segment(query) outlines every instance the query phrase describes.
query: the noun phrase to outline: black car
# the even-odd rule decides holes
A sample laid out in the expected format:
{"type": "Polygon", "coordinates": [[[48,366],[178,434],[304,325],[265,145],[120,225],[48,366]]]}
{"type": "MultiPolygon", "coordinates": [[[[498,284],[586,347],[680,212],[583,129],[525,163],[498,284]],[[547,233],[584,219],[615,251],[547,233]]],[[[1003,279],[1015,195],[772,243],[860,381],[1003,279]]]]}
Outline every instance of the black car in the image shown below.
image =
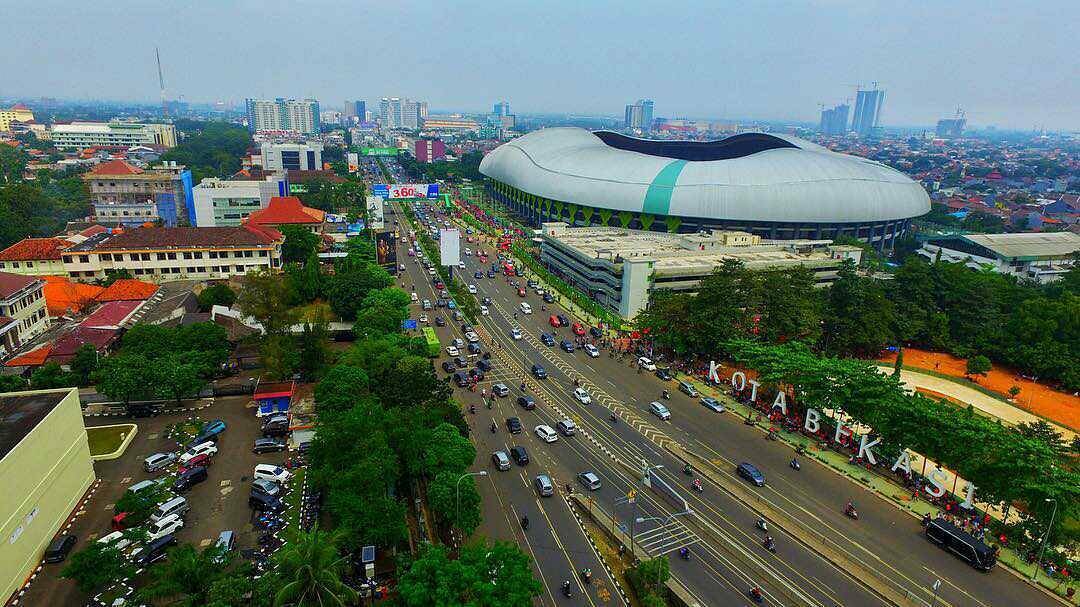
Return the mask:
{"type": "Polygon", "coordinates": [[[441,368],[447,373],[452,373],[456,371],[457,367],[450,361],[443,361],[441,364],[441,368]]]}
{"type": "Polygon", "coordinates": [[[283,502],[278,498],[269,496],[263,493],[253,492],[249,497],[249,507],[254,510],[262,512],[280,512],[284,507],[283,502]]]}
{"type": "Polygon", "coordinates": [[[765,477],[755,466],[747,462],[742,462],[737,467],[737,474],[755,485],[760,487],[765,485],[765,477]]]}
{"type": "Polygon", "coordinates": [[[560,348],[568,353],[572,353],[575,351],[575,347],[573,343],[568,340],[562,340],[560,343],[560,348]]]}
{"type": "Polygon", "coordinates": [[[478,279],[482,279],[483,277],[483,273],[480,271],[475,271],[474,274],[474,278],[478,279]]]}
{"type": "Polygon", "coordinates": [[[483,359],[477,360],[476,367],[479,369],[486,372],[491,371],[492,365],[489,360],[483,359]]]}
{"type": "Polygon", "coordinates": [[[656,368],[655,375],[659,378],[665,381],[671,380],[672,376],[668,368],[656,368]]]}
{"type": "Polygon", "coordinates": [[[510,450],[510,457],[520,466],[526,466],[529,462],[529,457],[526,450],[523,446],[513,446],[510,450]]]}
{"type": "Polygon", "coordinates": [[[482,301],[483,304],[486,305],[490,305],[492,301],[490,297],[484,297],[482,301]]]}
{"type": "Polygon", "coordinates": [[[534,289],[538,286],[538,282],[534,280],[528,280],[526,283],[529,288],[534,288],[534,289]]]}
{"type": "Polygon", "coordinates": [[[560,326],[569,326],[570,324],[569,318],[564,315],[560,314],[555,316],[559,321],[560,322],[560,326]]]}
{"type": "Polygon", "coordinates": [[[511,417],[506,419],[506,424],[508,431],[512,434],[517,434],[522,432],[522,425],[518,417],[511,417]]]}
{"type": "Polygon", "coordinates": [[[443,317],[439,316],[440,317],[435,317],[434,321],[437,326],[441,327],[445,327],[447,323],[446,322],[446,321],[443,317]]]}
{"type": "Polygon", "coordinates": [[[459,388],[463,388],[467,386],[469,382],[468,378],[465,373],[459,372],[455,372],[452,377],[454,382],[459,388]]]}
{"type": "Polygon", "coordinates": [[[63,561],[76,543],[77,539],[75,535],[62,535],[54,539],[47,548],[44,555],[44,563],[58,563],[63,561]]]}
{"type": "Polygon", "coordinates": [[[192,468],[188,469],[177,477],[173,484],[173,490],[177,492],[182,492],[188,490],[193,486],[204,481],[208,478],[206,466],[197,466],[192,468]]]}
{"type": "Polygon", "coordinates": [[[262,432],[265,437],[274,437],[289,435],[289,429],[288,424],[281,424],[275,423],[273,424],[267,424],[262,427],[262,432]]]}
{"type": "Polygon", "coordinates": [[[287,447],[284,442],[270,438],[259,438],[254,441],[253,453],[259,454],[271,452],[277,452],[284,451],[287,447]]]}
{"type": "Polygon", "coordinates": [[[480,344],[475,342],[470,342],[467,346],[468,353],[473,354],[480,354],[482,348],[480,344]]]}
{"type": "Polygon", "coordinates": [[[462,323],[461,325],[461,329],[462,333],[467,333],[473,331],[473,327],[468,323],[462,323]]]}
{"type": "Polygon", "coordinates": [[[453,359],[453,363],[459,368],[464,368],[468,366],[467,361],[463,358],[459,356],[453,359]]]}
{"type": "Polygon", "coordinates": [[[532,410],[536,408],[536,404],[534,399],[531,396],[525,395],[517,397],[517,404],[526,410],[532,410]]]}
{"type": "Polygon", "coordinates": [[[546,291],[543,296],[543,301],[546,303],[554,303],[555,299],[553,295],[549,292],[546,291]]]}
{"type": "Polygon", "coordinates": [[[532,375],[538,379],[546,379],[548,376],[544,367],[538,364],[533,364],[531,371],[532,375]]]}
{"type": "Polygon", "coordinates": [[[541,342],[548,346],[555,346],[555,340],[554,336],[548,333],[541,333],[540,338],[541,342]]]}
{"type": "Polygon", "coordinates": [[[469,376],[477,381],[481,381],[486,377],[483,371],[477,368],[469,369],[469,376]]]}
{"type": "Polygon", "coordinates": [[[600,328],[596,327],[591,327],[589,331],[590,335],[594,338],[600,339],[603,335],[603,331],[600,328]]]}
{"type": "Polygon", "coordinates": [[[137,565],[145,566],[157,561],[166,556],[166,550],[178,542],[173,534],[167,534],[149,543],[135,555],[135,561],[137,565]]]}
{"type": "Polygon", "coordinates": [[[487,277],[490,278],[495,278],[496,276],[496,272],[492,270],[487,273],[487,277]]]}

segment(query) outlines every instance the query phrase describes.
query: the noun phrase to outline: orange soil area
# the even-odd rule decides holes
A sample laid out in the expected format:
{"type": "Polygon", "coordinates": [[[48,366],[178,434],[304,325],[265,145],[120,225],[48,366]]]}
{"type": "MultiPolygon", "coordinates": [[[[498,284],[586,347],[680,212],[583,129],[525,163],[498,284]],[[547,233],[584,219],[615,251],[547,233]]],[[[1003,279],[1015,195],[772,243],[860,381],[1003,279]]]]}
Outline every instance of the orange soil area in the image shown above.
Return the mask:
{"type": "MultiPolygon", "coordinates": [[[[1071,428],[1080,428],[1080,397],[1056,390],[1044,384],[1021,378],[1017,372],[1007,367],[995,365],[986,377],[974,376],[970,378],[984,388],[991,390],[1007,398],[1009,389],[1015,385],[1022,390],[1012,403],[1032,413],[1071,428]]],[[[905,348],[903,352],[903,361],[905,366],[930,370],[943,374],[961,378],[965,378],[966,360],[948,354],[905,348]]],[[[891,353],[880,360],[891,365],[895,362],[896,354],[891,353]]]]}

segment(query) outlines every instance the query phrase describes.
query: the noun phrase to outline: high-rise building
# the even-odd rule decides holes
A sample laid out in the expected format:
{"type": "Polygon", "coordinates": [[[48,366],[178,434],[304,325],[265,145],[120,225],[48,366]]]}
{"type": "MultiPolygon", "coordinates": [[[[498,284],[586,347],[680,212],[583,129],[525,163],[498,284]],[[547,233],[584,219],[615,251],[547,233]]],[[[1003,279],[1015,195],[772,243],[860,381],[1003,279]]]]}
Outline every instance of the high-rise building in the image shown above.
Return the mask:
{"type": "Polygon", "coordinates": [[[401,127],[415,130],[419,128],[420,112],[420,103],[406,99],[402,104],[401,117],[401,127]]]}
{"type": "Polygon", "coordinates": [[[845,134],[848,129],[848,122],[849,106],[846,104],[840,104],[832,108],[821,111],[821,119],[819,129],[821,133],[828,136],[845,134]]]}
{"type": "Polygon", "coordinates": [[[379,122],[382,128],[387,129],[401,128],[405,129],[418,130],[428,115],[428,103],[423,101],[413,101],[407,98],[381,98],[379,122]]]}
{"type": "Polygon", "coordinates": [[[502,101],[494,104],[493,109],[493,114],[500,117],[512,115],[511,114],[509,101],[502,101]]]}
{"type": "Polygon", "coordinates": [[[251,132],[270,131],[288,131],[306,135],[314,135],[320,132],[320,113],[319,102],[314,99],[305,99],[301,100],[280,98],[273,100],[265,100],[248,98],[246,104],[248,127],[251,132]]]}
{"type": "Polygon", "coordinates": [[[321,170],[323,145],[318,141],[301,143],[274,143],[264,142],[261,146],[261,158],[262,166],[265,171],[276,172],[292,170],[321,170]]]}
{"type": "Polygon", "coordinates": [[[871,134],[879,125],[880,114],[885,96],[885,91],[875,88],[871,90],[858,90],[852,124],[852,130],[863,136],[871,134]]]}
{"type": "Polygon", "coordinates": [[[626,105],[624,119],[625,127],[629,129],[638,129],[646,131],[651,130],[653,119],[653,110],[654,104],[652,100],[646,99],[639,99],[635,103],[626,105]]]}
{"type": "Polygon", "coordinates": [[[946,118],[942,119],[937,122],[936,133],[938,137],[951,138],[955,138],[962,137],[964,129],[966,126],[966,120],[962,108],[957,108],[955,116],[951,118],[946,118]]]}
{"type": "Polygon", "coordinates": [[[9,131],[12,122],[30,122],[34,120],[34,116],[31,110],[23,104],[16,104],[9,108],[0,108],[0,131],[9,131]]]}
{"type": "Polygon", "coordinates": [[[348,118],[356,117],[361,122],[365,120],[366,112],[366,101],[360,100],[354,101],[346,101],[344,114],[348,118]]]}

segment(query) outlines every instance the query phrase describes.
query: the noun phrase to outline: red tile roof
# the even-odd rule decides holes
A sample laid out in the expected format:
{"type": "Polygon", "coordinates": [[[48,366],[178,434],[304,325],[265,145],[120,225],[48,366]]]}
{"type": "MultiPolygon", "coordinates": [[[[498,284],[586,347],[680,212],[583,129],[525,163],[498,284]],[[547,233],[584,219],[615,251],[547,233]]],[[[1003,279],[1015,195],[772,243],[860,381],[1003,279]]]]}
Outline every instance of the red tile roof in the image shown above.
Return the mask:
{"type": "Polygon", "coordinates": [[[28,366],[39,366],[44,364],[52,350],[52,345],[46,344],[36,349],[13,358],[6,362],[5,366],[9,367],[28,366]]]}
{"type": "Polygon", "coordinates": [[[74,283],[64,276],[45,276],[44,294],[49,315],[55,317],[67,314],[77,313],[93,301],[96,296],[104,290],[101,286],[81,283],[74,283]]]}
{"type": "Polygon", "coordinates": [[[26,238],[12,245],[0,252],[0,261],[54,260],[60,260],[62,250],[72,243],[60,238],[52,237],[44,238],[26,238]]]}
{"type": "Polygon", "coordinates": [[[141,249],[196,248],[217,247],[245,247],[268,246],[280,238],[279,234],[275,237],[276,232],[245,226],[237,227],[141,227],[124,231],[105,240],[91,248],[98,251],[109,251],[141,249]]]}
{"type": "MultiPolygon", "coordinates": [[[[273,197],[266,208],[250,213],[246,223],[253,225],[292,225],[321,223],[323,218],[312,216],[306,209],[298,197],[290,196],[285,197],[273,197]]],[[[310,209],[320,213],[321,211],[310,209]]]]}
{"type": "Polygon", "coordinates": [[[108,228],[100,225],[95,224],[90,226],[79,232],[79,234],[88,237],[104,232],[108,232],[108,228]]]}
{"type": "Polygon", "coordinates": [[[131,175],[142,174],[143,170],[128,163],[122,160],[111,160],[111,161],[100,164],[92,169],[89,174],[94,175],[131,175]]]}
{"type": "Polygon", "coordinates": [[[31,284],[40,280],[37,276],[26,276],[4,272],[0,272],[0,298],[6,298],[31,284]]]}
{"type": "Polygon", "coordinates": [[[95,329],[111,329],[118,328],[137,310],[143,305],[143,301],[109,301],[101,306],[80,323],[80,327],[95,329]]]}
{"type": "Polygon", "coordinates": [[[48,362],[57,362],[61,363],[69,361],[75,354],[81,346],[88,343],[94,345],[98,351],[102,351],[116,338],[118,331],[114,329],[97,329],[77,327],[75,329],[59,338],[53,345],[53,349],[48,358],[48,362]]]}
{"type": "Polygon", "coordinates": [[[100,302],[141,301],[151,298],[158,289],[156,285],[135,279],[118,279],[98,294],[95,299],[100,302]]]}

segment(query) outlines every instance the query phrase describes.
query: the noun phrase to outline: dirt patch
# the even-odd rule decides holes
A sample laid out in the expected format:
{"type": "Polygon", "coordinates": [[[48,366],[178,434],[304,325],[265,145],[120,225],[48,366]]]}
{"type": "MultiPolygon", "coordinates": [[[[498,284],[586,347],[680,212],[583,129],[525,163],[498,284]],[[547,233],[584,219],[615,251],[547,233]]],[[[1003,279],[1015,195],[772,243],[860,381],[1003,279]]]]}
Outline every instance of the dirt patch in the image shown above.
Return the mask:
{"type": "MultiPolygon", "coordinates": [[[[1013,386],[1020,387],[1020,394],[1010,401],[1020,408],[1073,429],[1080,429],[1080,396],[1059,391],[1042,383],[1023,378],[1015,370],[997,364],[985,377],[979,376],[970,378],[976,385],[1009,399],[1009,391],[1013,386]]],[[[905,348],[903,362],[906,367],[923,369],[961,379],[965,378],[966,360],[949,355],[910,348],[905,348]]],[[[894,364],[896,356],[893,352],[880,360],[884,363],[894,364]]]]}

